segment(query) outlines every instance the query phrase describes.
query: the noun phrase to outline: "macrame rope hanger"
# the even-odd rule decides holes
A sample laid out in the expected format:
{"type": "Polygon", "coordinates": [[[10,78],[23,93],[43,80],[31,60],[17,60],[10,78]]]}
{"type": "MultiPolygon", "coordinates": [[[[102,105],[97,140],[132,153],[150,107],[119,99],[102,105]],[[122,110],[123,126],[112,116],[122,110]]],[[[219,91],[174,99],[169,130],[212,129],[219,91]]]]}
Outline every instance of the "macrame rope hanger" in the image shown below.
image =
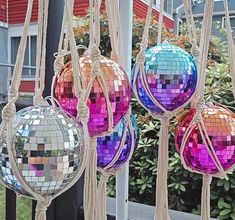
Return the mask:
{"type": "MultiPolygon", "coordinates": [[[[209,45],[211,35],[212,21],[214,2],[215,1],[211,0],[205,2],[204,16],[200,41],[199,55],[198,62],[198,66],[200,77],[199,83],[197,91],[194,102],[194,106],[196,110],[195,116],[186,130],[185,134],[183,138],[180,150],[181,159],[182,159],[184,167],[189,170],[195,172],[188,167],[183,159],[183,153],[185,148],[186,142],[190,134],[195,127],[198,126],[201,136],[206,147],[208,152],[216,166],[219,171],[219,175],[214,175],[223,179],[226,175],[226,174],[213,148],[212,144],[208,135],[201,115],[205,101],[204,98],[204,91],[206,76],[206,71],[208,55],[209,45]]],[[[212,179],[212,175],[203,174],[202,200],[202,208],[201,212],[202,216],[202,220],[210,220],[210,186],[212,179]]],[[[191,18],[191,22],[193,22],[192,11],[190,14],[191,18]]],[[[190,4],[185,0],[185,5],[186,7],[190,4]]],[[[189,16],[185,16],[190,24],[189,16]]],[[[193,42],[197,42],[196,41],[194,36],[193,42]]]]}
{"type": "Polygon", "coordinates": [[[235,98],[235,48],[233,36],[233,31],[231,27],[231,23],[229,13],[229,8],[228,1],[226,0],[224,0],[225,15],[226,19],[227,38],[228,45],[229,63],[230,70],[232,78],[232,82],[233,94],[235,98]]]}
{"type": "MultiPolygon", "coordinates": [[[[134,86],[137,79],[137,74],[140,70],[141,78],[142,76],[144,86],[148,95],[155,105],[162,110],[164,114],[161,118],[161,123],[159,143],[158,154],[157,174],[156,193],[156,204],[155,219],[160,220],[165,220],[170,219],[168,211],[168,199],[167,178],[168,166],[169,148],[168,150],[169,139],[168,135],[169,123],[170,118],[175,114],[168,111],[154,98],[149,89],[147,83],[146,75],[144,74],[145,70],[144,64],[145,62],[145,50],[147,49],[148,43],[149,31],[151,19],[152,10],[153,2],[154,1],[150,0],[144,30],[143,36],[141,44],[141,49],[137,57],[137,64],[136,62],[137,67],[135,71],[134,78],[134,86]]],[[[164,0],[160,0],[160,10],[158,32],[158,38],[157,40],[159,46],[161,42],[162,29],[163,25],[163,12],[164,0]]],[[[133,89],[138,101],[143,106],[138,96],[135,85],[133,89]]],[[[153,115],[154,118],[157,118],[157,116],[153,115]]]]}
{"type": "MultiPolygon", "coordinates": [[[[101,177],[98,186],[98,220],[107,220],[106,207],[106,188],[108,179],[110,175],[116,175],[116,172],[112,172],[109,170],[118,160],[125,146],[126,136],[127,138],[127,132],[130,131],[131,139],[132,137],[131,143],[132,143],[131,147],[131,151],[128,158],[126,162],[123,166],[125,166],[128,162],[132,156],[134,149],[134,129],[131,122],[130,118],[131,112],[130,108],[129,111],[125,117],[125,126],[124,131],[120,145],[120,146],[115,156],[111,162],[107,166],[102,169],[98,169],[101,173],[101,177]]],[[[109,28],[111,45],[112,50],[111,53],[111,59],[117,62],[122,66],[124,65],[124,57],[120,54],[123,54],[123,50],[121,24],[120,14],[119,1],[106,0],[106,9],[107,11],[109,28]]]]}
{"type": "MultiPolygon", "coordinates": [[[[20,43],[12,78],[12,83],[9,90],[8,103],[3,110],[3,121],[1,125],[0,135],[2,140],[5,127],[7,131],[7,146],[8,152],[13,174],[16,176],[17,180],[26,191],[30,194],[38,201],[36,209],[35,220],[46,220],[46,211],[52,200],[64,192],[73,185],[80,177],[83,172],[84,168],[79,170],[75,178],[62,190],[52,196],[48,196],[44,197],[34,192],[31,188],[25,181],[22,177],[17,167],[14,155],[14,149],[12,147],[13,134],[13,130],[12,121],[15,115],[15,102],[18,97],[18,92],[22,73],[24,57],[27,43],[27,36],[32,12],[33,0],[30,0],[28,4],[27,12],[22,37],[20,43]]],[[[48,9],[49,1],[47,0],[39,1],[38,29],[37,52],[38,50],[36,65],[37,63],[36,76],[36,84],[34,100],[34,105],[43,106],[47,104],[44,100],[43,102],[42,93],[44,89],[45,71],[45,65],[46,43],[46,37],[48,14],[48,9]]],[[[85,161],[84,159],[81,163],[81,167],[84,167],[85,161]]]]}

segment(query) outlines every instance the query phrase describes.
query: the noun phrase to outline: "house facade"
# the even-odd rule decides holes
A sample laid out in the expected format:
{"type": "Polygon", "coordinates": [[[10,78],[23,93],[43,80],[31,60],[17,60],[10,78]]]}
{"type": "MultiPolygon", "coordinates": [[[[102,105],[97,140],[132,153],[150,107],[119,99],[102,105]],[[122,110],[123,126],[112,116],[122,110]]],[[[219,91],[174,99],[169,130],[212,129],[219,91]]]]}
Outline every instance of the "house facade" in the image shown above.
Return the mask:
{"type": "MultiPolygon", "coordinates": [[[[0,0],[0,51],[1,49],[0,58],[0,66],[1,70],[0,73],[0,103],[4,101],[7,93],[8,83],[10,77],[12,73],[14,62],[15,64],[16,56],[23,28],[23,25],[26,13],[28,0],[0,0]]],[[[31,96],[34,92],[34,83],[36,60],[36,51],[37,29],[38,0],[34,1],[32,16],[28,35],[28,39],[24,63],[23,78],[21,83],[20,90],[21,95],[27,96],[31,96]]],[[[164,23],[168,29],[173,29],[174,23],[172,15],[173,5],[173,0],[166,0],[164,7],[164,23]]],[[[144,0],[134,0],[134,14],[141,18],[145,18],[147,12],[148,6],[148,1],[144,0]]],[[[78,16],[86,16],[89,6],[89,0],[75,0],[74,14],[78,16]]],[[[154,4],[153,15],[158,18],[159,14],[159,0],[155,0],[154,4]]],[[[105,6],[104,0],[101,6],[104,10],[105,6]]]]}
{"type": "MultiPolygon", "coordinates": [[[[212,28],[212,35],[223,38],[222,39],[222,40],[226,40],[226,36],[224,32],[220,30],[226,27],[225,23],[225,15],[224,4],[223,0],[214,0],[213,24],[213,25],[212,28]]],[[[184,13],[183,0],[176,0],[172,1],[174,2],[173,6],[174,8],[173,12],[174,22],[174,32],[178,34],[179,34],[180,30],[179,27],[182,22],[185,22],[185,17],[184,13]]],[[[202,21],[204,13],[204,8],[205,4],[206,3],[202,2],[201,3],[193,4],[192,9],[193,14],[195,21],[202,21]]],[[[228,0],[230,16],[231,24],[233,31],[234,29],[233,34],[235,38],[235,1],[233,0],[228,0]]]]}

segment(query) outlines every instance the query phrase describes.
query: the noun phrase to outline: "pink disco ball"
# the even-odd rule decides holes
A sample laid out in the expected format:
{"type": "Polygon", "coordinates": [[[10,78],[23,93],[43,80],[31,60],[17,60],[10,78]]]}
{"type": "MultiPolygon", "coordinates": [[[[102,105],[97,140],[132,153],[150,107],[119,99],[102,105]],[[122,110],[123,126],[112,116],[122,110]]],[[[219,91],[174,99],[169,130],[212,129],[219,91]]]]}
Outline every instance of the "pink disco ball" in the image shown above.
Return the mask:
{"type": "MultiPolygon", "coordinates": [[[[224,171],[228,171],[234,166],[235,162],[235,117],[233,112],[220,106],[205,106],[202,113],[203,122],[205,125],[206,131],[209,137],[212,144],[214,150],[224,170],[224,171]]],[[[197,172],[204,174],[209,174],[214,175],[219,174],[219,171],[211,157],[207,148],[203,140],[199,130],[198,125],[195,125],[186,142],[185,148],[183,152],[183,158],[185,162],[186,166],[197,172]]],[[[179,123],[176,129],[176,136],[175,140],[177,149],[180,153],[181,144],[186,130],[193,118],[197,110],[191,109],[186,115],[179,123]]]]}
{"type": "MultiPolygon", "coordinates": [[[[113,128],[115,128],[122,118],[126,113],[129,109],[131,100],[132,92],[128,77],[126,73],[120,65],[108,58],[102,56],[100,63],[100,68],[106,83],[108,91],[109,99],[112,107],[113,117],[113,128]]],[[[90,116],[88,124],[90,136],[105,135],[108,131],[109,126],[108,115],[107,101],[101,86],[96,78],[95,80],[87,102],[90,112],[90,116]]],[[[77,116],[77,107],[78,101],[75,95],[74,81],[73,77],[72,64],[70,60],[62,70],[58,76],[56,81],[55,88],[55,96],[63,109],[69,114],[75,117],[77,116]]],[[[82,77],[81,78],[84,88],[87,88],[88,84],[92,77],[92,61],[90,56],[87,55],[80,58],[81,72],[82,77]]]]}

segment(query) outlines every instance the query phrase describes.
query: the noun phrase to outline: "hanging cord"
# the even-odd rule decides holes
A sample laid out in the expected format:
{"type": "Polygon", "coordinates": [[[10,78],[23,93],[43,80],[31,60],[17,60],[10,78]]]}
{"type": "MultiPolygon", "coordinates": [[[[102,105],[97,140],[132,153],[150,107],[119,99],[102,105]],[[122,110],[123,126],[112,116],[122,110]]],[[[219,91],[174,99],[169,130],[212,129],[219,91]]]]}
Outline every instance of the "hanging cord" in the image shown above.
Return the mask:
{"type": "Polygon", "coordinates": [[[99,205],[98,212],[98,216],[97,220],[107,220],[106,207],[106,200],[107,184],[108,180],[110,175],[108,174],[101,173],[101,177],[99,181],[98,188],[98,201],[99,205]]]}
{"type": "Polygon", "coordinates": [[[91,50],[94,44],[95,45],[98,47],[99,47],[100,41],[100,10],[102,2],[102,0],[89,0],[90,8],[90,40],[89,49],[91,50]]]}
{"type": "Polygon", "coordinates": [[[13,139],[13,125],[12,123],[16,113],[15,108],[15,102],[18,97],[18,93],[22,72],[25,53],[27,42],[27,38],[30,22],[32,11],[33,4],[33,0],[31,0],[28,4],[24,28],[23,27],[23,32],[20,43],[12,78],[12,83],[10,87],[9,92],[8,99],[9,97],[8,103],[3,110],[3,121],[1,125],[1,132],[0,136],[2,136],[6,127],[7,135],[7,149],[10,163],[12,167],[12,171],[17,180],[23,188],[37,200],[41,207],[38,206],[36,217],[37,220],[45,220],[45,214],[39,214],[40,211],[44,212],[45,207],[46,207],[45,203],[49,204],[51,200],[50,196],[44,198],[40,195],[34,192],[22,176],[17,166],[17,162],[15,156],[15,151],[13,143],[12,145],[13,139]]]}
{"type": "MultiPolygon", "coordinates": [[[[111,59],[123,66],[125,62],[123,54],[124,49],[123,46],[123,37],[121,29],[121,25],[120,8],[119,1],[105,0],[107,13],[111,45],[112,50],[111,53],[111,59]]],[[[132,124],[130,120],[131,109],[129,109],[128,113],[125,117],[125,126],[120,145],[117,152],[112,160],[107,166],[102,169],[98,169],[101,173],[101,178],[98,184],[98,220],[107,220],[106,207],[106,187],[108,178],[111,174],[116,175],[116,171],[109,171],[112,170],[112,166],[117,162],[125,146],[127,134],[131,128],[133,132],[132,124]]],[[[129,155],[128,162],[134,151],[134,139],[132,142],[131,151],[129,155]]],[[[132,134],[134,138],[134,131],[132,134]]],[[[123,166],[127,165],[125,163],[123,166]]]]}
{"type": "MultiPolygon", "coordinates": [[[[151,19],[152,10],[153,2],[154,1],[150,0],[144,30],[143,36],[141,44],[141,49],[137,57],[136,67],[134,77],[134,85],[136,85],[138,74],[139,72],[143,81],[143,85],[148,95],[154,104],[164,112],[163,116],[161,116],[161,124],[159,146],[158,165],[157,169],[156,192],[156,204],[155,219],[160,220],[166,220],[170,219],[168,211],[168,190],[167,183],[168,161],[168,150],[169,146],[168,145],[169,137],[168,132],[169,120],[174,114],[174,112],[167,111],[154,97],[151,92],[149,88],[145,72],[145,65],[144,67],[145,59],[145,50],[147,49],[148,43],[149,31],[151,19]]],[[[161,41],[162,26],[163,12],[164,0],[161,0],[160,5],[160,14],[158,32],[159,36],[158,37],[158,45],[160,45],[161,41]]],[[[138,95],[136,86],[134,86],[133,90],[136,97],[140,104],[144,107],[138,95]]],[[[155,118],[160,117],[151,113],[155,118]]],[[[175,112],[179,110],[177,109],[175,112]]]]}
{"type": "Polygon", "coordinates": [[[159,45],[161,44],[162,34],[163,23],[164,9],[164,0],[160,0],[160,9],[159,16],[158,31],[158,35],[157,44],[159,45]]]}
{"type": "Polygon", "coordinates": [[[98,169],[101,173],[101,180],[99,181],[98,188],[98,220],[103,220],[107,218],[106,209],[106,186],[108,179],[110,175],[116,175],[120,170],[117,171],[111,168],[119,159],[121,154],[122,153],[125,146],[128,131],[131,138],[131,146],[129,155],[125,163],[123,165],[122,163],[122,168],[126,166],[130,160],[133,154],[135,146],[135,137],[134,128],[130,118],[131,112],[131,108],[130,108],[127,115],[125,117],[125,126],[120,145],[118,151],[117,151],[115,156],[112,160],[106,167],[98,169]]]}
{"type": "Polygon", "coordinates": [[[48,13],[49,1],[47,0],[41,0],[37,3],[39,4],[38,23],[38,28],[37,47],[37,51],[36,64],[37,68],[36,68],[35,89],[34,104],[35,106],[39,105],[40,106],[47,105],[47,104],[43,99],[43,93],[45,86],[45,76],[46,56],[46,45],[47,31],[48,17],[48,13]]]}
{"type": "MultiPolygon", "coordinates": [[[[197,88],[194,105],[196,109],[196,113],[193,119],[187,129],[183,138],[180,151],[181,159],[185,168],[192,171],[186,164],[183,157],[183,153],[185,148],[186,143],[191,133],[196,126],[198,127],[201,136],[209,154],[220,173],[216,175],[222,178],[226,175],[213,147],[209,137],[207,133],[206,128],[203,121],[202,115],[203,108],[205,104],[204,97],[204,91],[206,76],[206,71],[208,55],[209,45],[211,35],[212,21],[214,2],[213,0],[209,0],[205,2],[204,16],[200,41],[200,46],[199,50],[200,52],[198,60],[199,72],[199,84],[197,88]]],[[[203,178],[202,201],[202,208],[201,212],[202,216],[202,220],[210,220],[210,185],[212,177],[208,175],[204,175],[203,178]]]]}
{"type": "Polygon", "coordinates": [[[124,51],[123,44],[123,37],[121,25],[120,9],[120,5],[119,1],[107,0],[104,2],[106,3],[106,7],[108,19],[109,29],[111,45],[112,50],[111,53],[111,59],[117,62],[123,67],[125,62],[124,60],[123,51],[124,51]]]}
{"type": "Polygon", "coordinates": [[[167,178],[168,170],[169,150],[169,118],[162,118],[161,120],[161,124],[159,138],[158,156],[157,171],[157,178],[156,183],[157,181],[156,188],[156,209],[155,218],[158,220],[165,220],[170,219],[168,211],[168,189],[167,178]]]}
{"type": "Polygon", "coordinates": [[[233,94],[235,98],[235,47],[233,37],[233,32],[231,27],[231,23],[229,15],[229,9],[228,2],[229,1],[225,0],[224,1],[225,14],[226,20],[227,37],[228,45],[229,63],[231,75],[232,76],[232,80],[233,94]]]}
{"type": "Polygon", "coordinates": [[[202,194],[202,198],[205,198],[202,201],[202,205],[200,206],[205,207],[206,207],[204,215],[202,216],[202,220],[209,220],[210,218],[210,186],[212,181],[212,177],[209,175],[204,174],[203,177],[203,181],[202,194]]]}
{"type": "Polygon", "coordinates": [[[197,41],[197,35],[196,28],[193,16],[192,9],[192,4],[191,0],[183,0],[184,5],[184,9],[186,17],[186,21],[188,26],[188,33],[190,41],[190,42],[192,45],[192,54],[197,60],[198,62],[198,57],[200,53],[197,41]]]}

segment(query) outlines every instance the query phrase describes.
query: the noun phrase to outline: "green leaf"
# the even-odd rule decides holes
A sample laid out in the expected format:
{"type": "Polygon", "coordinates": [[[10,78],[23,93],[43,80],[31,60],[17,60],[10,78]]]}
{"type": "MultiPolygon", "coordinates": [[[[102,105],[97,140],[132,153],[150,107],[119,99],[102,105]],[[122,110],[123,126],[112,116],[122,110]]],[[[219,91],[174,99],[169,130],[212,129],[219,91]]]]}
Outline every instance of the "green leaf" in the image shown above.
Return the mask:
{"type": "Polygon", "coordinates": [[[218,204],[219,209],[222,209],[223,208],[224,198],[223,197],[219,199],[218,204]]]}
{"type": "Polygon", "coordinates": [[[231,213],[231,209],[225,209],[219,213],[221,214],[219,215],[224,216],[228,214],[231,213]]]}
{"type": "Polygon", "coordinates": [[[233,220],[235,220],[235,212],[234,212],[230,215],[233,220]]]}
{"type": "Polygon", "coordinates": [[[230,184],[227,180],[224,185],[224,189],[227,191],[229,191],[230,188],[230,184]]]}

